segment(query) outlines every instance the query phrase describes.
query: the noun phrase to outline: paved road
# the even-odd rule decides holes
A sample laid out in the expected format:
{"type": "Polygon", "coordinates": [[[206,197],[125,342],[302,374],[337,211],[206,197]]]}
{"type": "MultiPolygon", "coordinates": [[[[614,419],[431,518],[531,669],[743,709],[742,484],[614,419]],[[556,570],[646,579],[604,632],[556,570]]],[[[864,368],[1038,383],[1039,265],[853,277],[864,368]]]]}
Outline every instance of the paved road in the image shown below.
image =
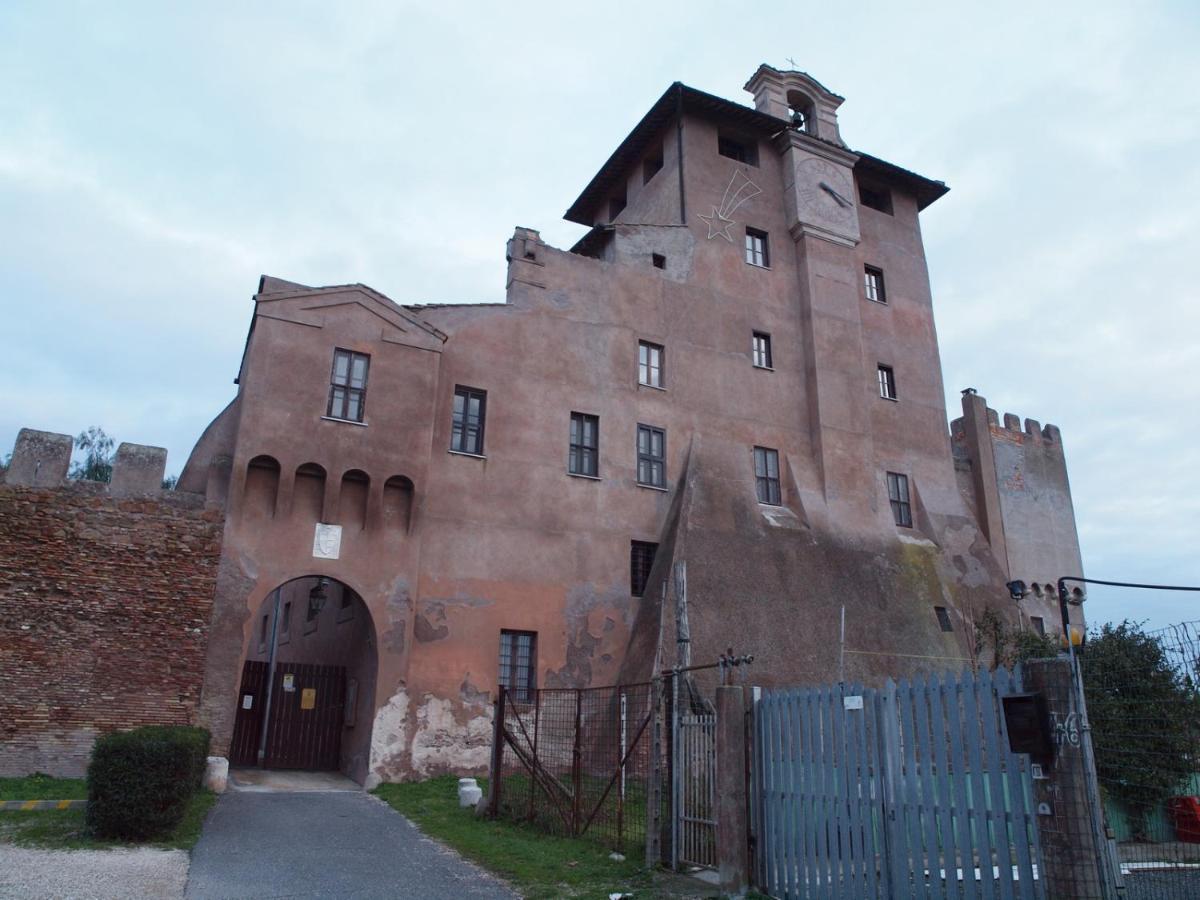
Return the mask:
{"type": "Polygon", "coordinates": [[[423,835],[409,821],[375,798],[360,792],[263,793],[231,792],[222,796],[207,820],[200,840],[194,850],[185,893],[190,900],[227,900],[247,898],[459,898],[517,898],[509,887],[423,835]]]}

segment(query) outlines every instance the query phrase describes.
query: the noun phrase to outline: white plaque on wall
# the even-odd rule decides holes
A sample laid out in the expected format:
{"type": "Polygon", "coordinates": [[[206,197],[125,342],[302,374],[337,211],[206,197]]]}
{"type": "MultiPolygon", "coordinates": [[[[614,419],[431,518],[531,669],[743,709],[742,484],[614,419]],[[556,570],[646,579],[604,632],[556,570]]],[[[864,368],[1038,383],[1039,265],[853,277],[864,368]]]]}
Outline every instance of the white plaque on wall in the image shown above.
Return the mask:
{"type": "Polygon", "coordinates": [[[316,523],[313,547],[313,554],[314,558],[339,559],[342,529],[340,525],[316,523]]]}

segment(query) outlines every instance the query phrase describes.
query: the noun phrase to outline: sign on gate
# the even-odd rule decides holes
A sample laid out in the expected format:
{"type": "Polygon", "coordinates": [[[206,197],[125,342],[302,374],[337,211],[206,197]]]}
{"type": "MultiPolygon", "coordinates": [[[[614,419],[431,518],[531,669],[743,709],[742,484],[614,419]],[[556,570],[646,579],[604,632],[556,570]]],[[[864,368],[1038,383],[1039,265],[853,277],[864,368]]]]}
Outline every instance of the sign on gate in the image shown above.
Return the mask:
{"type": "Polygon", "coordinates": [[[1036,873],[1039,850],[1028,760],[1009,751],[998,697],[1020,690],[1014,678],[1002,669],[994,673],[891,683],[881,690],[843,685],[763,692],[755,705],[754,764],[758,879],[766,891],[780,898],[982,898],[1004,900],[1041,900],[1044,894],[1036,873]]]}

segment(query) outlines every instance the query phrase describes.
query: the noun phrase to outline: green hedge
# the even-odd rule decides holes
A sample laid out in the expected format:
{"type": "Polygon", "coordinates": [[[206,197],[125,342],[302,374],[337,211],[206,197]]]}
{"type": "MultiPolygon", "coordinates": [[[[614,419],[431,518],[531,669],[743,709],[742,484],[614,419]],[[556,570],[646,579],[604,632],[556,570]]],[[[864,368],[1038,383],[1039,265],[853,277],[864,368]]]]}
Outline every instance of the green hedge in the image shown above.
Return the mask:
{"type": "Polygon", "coordinates": [[[180,822],[192,795],[202,784],[211,737],[205,729],[182,726],[147,726],[128,731],[108,734],[96,739],[87,775],[88,791],[87,822],[98,837],[128,840],[145,840],[167,834],[180,822]]]}

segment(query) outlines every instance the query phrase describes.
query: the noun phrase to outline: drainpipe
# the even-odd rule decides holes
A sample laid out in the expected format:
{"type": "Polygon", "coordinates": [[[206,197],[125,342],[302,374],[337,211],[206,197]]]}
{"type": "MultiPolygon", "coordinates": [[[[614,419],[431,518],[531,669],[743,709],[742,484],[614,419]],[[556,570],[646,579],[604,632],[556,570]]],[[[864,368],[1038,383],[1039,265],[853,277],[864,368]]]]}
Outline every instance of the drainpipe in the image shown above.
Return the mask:
{"type": "Polygon", "coordinates": [[[683,127],[683,83],[676,82],[676,110],[677,154],[680,200],[680,224],[686,225],[685,183],[684,178],[683,127]]]}
{"type": "Polygon", "coordinates": [[[280,605],[280,589],[276,588],[273,593],[274,599],[274,610],[272,620],[272,632],[268,665],[267,685],[262,712],[262,722],[257,759],[257,764],[260,769],[264,767],[272,695],[273,681],[275,671],[280,605]]]}

